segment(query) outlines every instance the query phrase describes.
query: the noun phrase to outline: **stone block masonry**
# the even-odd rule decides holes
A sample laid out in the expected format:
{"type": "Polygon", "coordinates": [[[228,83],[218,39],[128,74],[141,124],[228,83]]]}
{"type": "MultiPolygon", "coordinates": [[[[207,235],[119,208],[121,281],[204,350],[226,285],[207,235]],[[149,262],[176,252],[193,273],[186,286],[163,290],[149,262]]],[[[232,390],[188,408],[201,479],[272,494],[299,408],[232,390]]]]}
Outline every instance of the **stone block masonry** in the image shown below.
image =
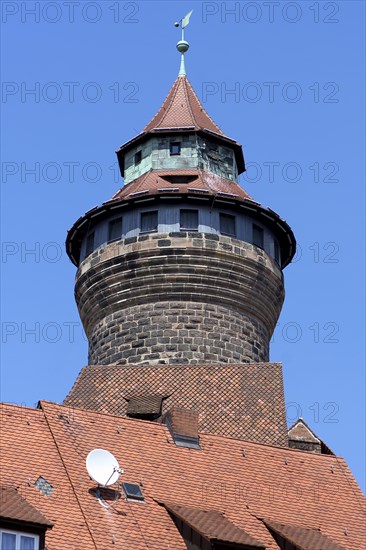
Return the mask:
{"type": "Polygon", "coordinates": [[[103,245],[81,263],[76,276],[75,294],[80,314],[89,342],[89,364],[178,364],[254,362],[268,361],[270,340],[284,299],[283,276],[275,262],[262,250],[250,244],[229,237],[193,232],[149,234],[103,245]]]}
{"type": "Polygon", "coordinates": [[[264,326],[228,308],[212,304],[189,302],[163,302],[152,304],[137,305],[114,313],[106,317],[95,326],[90,336],[89,364],[121,364],[144,363],[152,364],[197,363],[207,362],[214,363],[222,363],[268,361],[268,333],[264,326]]]}

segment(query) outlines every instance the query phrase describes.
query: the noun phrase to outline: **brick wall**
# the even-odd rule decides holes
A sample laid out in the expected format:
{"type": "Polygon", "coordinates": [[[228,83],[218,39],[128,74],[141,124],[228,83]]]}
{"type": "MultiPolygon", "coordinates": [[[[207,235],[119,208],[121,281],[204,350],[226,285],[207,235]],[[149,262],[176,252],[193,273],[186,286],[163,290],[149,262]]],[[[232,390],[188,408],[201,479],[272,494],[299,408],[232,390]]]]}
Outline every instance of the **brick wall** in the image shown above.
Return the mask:
{"type": "Polygon", "coordinates": [[[207,234],[183,232],[153,234],[135,237],[102,246],[82,262],[77,273],[75,290],[76,300],[89,342],[89,364],[126,364],[146,362],[159,364],[217,362],[247,362],[268,361],[270,339],[283,303],[284,293],[282,272],[271,258],[262,250],[250,244],[229,237],[207,234]]]}

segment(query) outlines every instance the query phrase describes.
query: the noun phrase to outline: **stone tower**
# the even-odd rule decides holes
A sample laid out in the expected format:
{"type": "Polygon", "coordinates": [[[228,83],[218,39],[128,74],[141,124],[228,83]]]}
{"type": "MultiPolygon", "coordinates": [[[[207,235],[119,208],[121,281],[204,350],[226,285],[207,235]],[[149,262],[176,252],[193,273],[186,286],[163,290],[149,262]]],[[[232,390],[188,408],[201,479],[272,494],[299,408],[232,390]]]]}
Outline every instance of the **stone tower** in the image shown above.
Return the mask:
{"type": "MultiPolygon", "coordinates": [[[[66,245],[69,257],[77,267],[75,294],[79,311],[89,342],[89,363],[66,400],[67,404],[125,412],[106,392],[107,385],[119,388],[119,401],[140,393],[164,396],[174,393],[166,379],[181,377],[185,366],[218,370],[230,389],[229,365],[241,366],[241,376],[245,375],[256,388],[262,388],[268,397],[276,392],[266,380],[279,370],[271,366],[268,376],[269,343],[284,301],[283,268],[292,260],[296,246],[294,235],[286,222],[270,209],[263,207],[238,185],[238,176],[246,170],[241,145],[222,131],[205,111],[186,76],[184,68],[184,45],[180,73],[158,112],[139,134],[120,147],[117,154],[124,185],[111,199],[80,217],[68,233],[66,245]],[[256,376],[245,365],[265,365],[256,376]],[[164,387],[152,388],[151,381],[160,378],[164,387]],[[97,374],[92,374],[92,366],[98,366],[97,374]],[[131,378],[137,377],[131,389],[131,378]],[[84,401],[88,393],[91,403],[84,401]],[[174,365],[175,369],[161,368],[174,365]]],[[[192,368],[180,385],[180,389],[194,378],[192,368]]],[[[236,396],[238,402],[245,399],[242,380],[236,396]]],[[[182,404],[197,407],[196,397],[189,399],[182,404]]],[[[282,375],[276,384],[282,396],[282,375]]],[[[202,382],[196,380],[197,390],[202,382]]],[[[259,403],[263,396],[256,395],[259,403]]]]}

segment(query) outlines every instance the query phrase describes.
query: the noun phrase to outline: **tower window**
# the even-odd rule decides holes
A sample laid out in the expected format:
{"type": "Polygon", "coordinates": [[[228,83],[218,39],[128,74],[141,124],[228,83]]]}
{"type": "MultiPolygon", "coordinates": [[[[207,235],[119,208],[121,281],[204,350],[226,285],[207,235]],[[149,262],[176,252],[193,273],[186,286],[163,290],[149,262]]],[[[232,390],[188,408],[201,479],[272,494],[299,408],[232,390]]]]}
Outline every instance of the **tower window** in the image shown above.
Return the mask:
{"type": "Polygon", "coordinates": [[[87,236],[86,246],[86,250],[85,255],[87,256],[93,252],[94,248],[94,238],[95,236],[94,231],[87,236]]]}
{"type": "Polygon", "coordinates": [[[109,242],[120,239],[122,235],[122,218],[120,217],[109,222],[108,233],[108,240],[109,242]]]}
{"type": "Polygon", "coordinates": [[[220,232],[225,235],[232,236],[236,237],[236,229],[235,216],[227,214],[221,213],[220,214],[220,232]]]}
{"type": "Polygon", "coordinates": [[[171,156],[176,155],[180,155],[181,153],[181,143],[179,142],[170,142],[170,154],[171,156]]]}
{"type": "Polygon", "coordinates": [[[137,152],[136,152],[134,156],[134,164],[136,165],[140,163],[142,158],[142,152],[141,150],[137,152]]]}
{"type": "Polygon", "coordinates": [[[193,210],[183,209],[185,210],[180,210],[180,229],[187,230],[198,230],[198,210],[193,210]]]}
{"type": "Polygon", "coordinates": [[[263,229],[255,224],[253,224],[253,244],[258,247],[263,249],[264,247],[264,233],[263,229]]]}
{"type": "Polygon", "coordinates": [[[274,258],[275,260],[279,265],[280,261],[280,254],[278,241],[275,238],[274,240],[274,258]]]}
{"type": "Polygon", "coordinates": [[[157,231],[158,227],[158,211],[148,211],[150,212],[145,212],[141,213],[141,232],[144,232],[157,231]]]}

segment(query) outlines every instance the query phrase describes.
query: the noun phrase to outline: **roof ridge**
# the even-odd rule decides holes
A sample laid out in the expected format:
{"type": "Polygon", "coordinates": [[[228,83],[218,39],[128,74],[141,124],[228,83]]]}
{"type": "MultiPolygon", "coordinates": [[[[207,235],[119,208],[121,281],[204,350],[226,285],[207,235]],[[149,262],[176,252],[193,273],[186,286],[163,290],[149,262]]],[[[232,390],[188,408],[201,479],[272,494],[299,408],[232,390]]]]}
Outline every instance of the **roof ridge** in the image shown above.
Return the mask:
{"type": "Polygon", "coordinates": [[[215,122],[203,106],[192,85],[188,78],[186,78],[187,82],[187,87],[188,85],[192,93],[196,99],[205,115],[209,118],[213,125],[217,128],[218,132],[223,134],[226,138],[227,137],[226,135],[221,129],[215,122]]]}
{"type": "Polygon", "coordinates": [[[224,138],[229,139],[206,111],[186,75],[181,75],[176,78],[161,106],[155,115],[143,129],[143,133],[170,128],[176,128],[191,127],[195,130],[206,130],[224,138]]]}
{"type": "Polygon", "coordinates": [[[187,105],[193,121],[195,124],[195,125],[199,126],[195,118],[189,99],[188,88],[186,87],[190,86],[192,90],[193,91],[192,87],[191,87],[188,79],[185,75],[183,78],[183,88],[187,103],[187,105]]]}
{"type": "Polygon", "coordinates": [[[167,111],[167,107],[164,107],[165,103],[167,102],[170,95],[171,94],[172,94],[172,98],[169,103],[169,107],[171,105],[173,97],[175,97],[178,86],[178,77],[173,83],[170,89],[164,99],[160,107],[156,113],[152,118],[145,126],[142,132],[146,132],[150,130],[146,129],[151,126],[154,120],[157,119],[160,113],[163,113],[161,118],[163,119],[167,111]]]}
{"type": "MultiPolygon", "coordinates": [[[[161,125],[169,112],[170,108],[173,106],[175,98],[176,98],[180,85],[181,82],[184,82],[185,76],[180,76],[182,77],[178,77],[175,81],[174,84],[176,83],[175,89],[171,99],[169,105],[166,106],[165,112],[161,119],[159,123],[159,127],[161,125]]],[[[195,123],[195,121],[193,115],[192,110],[189,103],[189,99],[185,89],[184,84],[182,84],[183,88],[183,91],[186,97],[188,109],[190,111],[193,124],[195,123]]],[[[171,89],[173,89],[173,85],[171,89]]]]}
{"type": "Polygon", "coordinates": [[[32,407],[15,403],[7,402],[3,401],[5,402],[0,402],[0,407],[16,408],[17,409],[30,411],[39,413],[38,412],[41,410],[37,407],[32,407]]]}

